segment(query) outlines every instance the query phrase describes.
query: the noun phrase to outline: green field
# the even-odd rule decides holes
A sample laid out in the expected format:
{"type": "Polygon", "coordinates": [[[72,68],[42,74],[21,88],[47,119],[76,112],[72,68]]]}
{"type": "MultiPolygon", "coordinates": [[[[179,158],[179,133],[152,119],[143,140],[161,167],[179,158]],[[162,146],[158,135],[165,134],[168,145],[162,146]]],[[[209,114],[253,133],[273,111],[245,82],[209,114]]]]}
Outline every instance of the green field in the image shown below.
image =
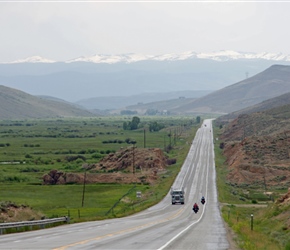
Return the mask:
{"type": "Polygon", "coordinates": [[[123,123],[131,121],[132,117],[108,117],[76,119],[34,120],[10,121],[0,121],[0,202],[9,201],[21,205],[26,205],[41,213],[46,217],[55,217],[69,215],[73,222],[124,216],[141,210],[156,203],[167,193],[185,158],[196,131],[200,124],[196,122],[195,117],[141,117],[138,129],[134,130],[123,130],[123,123]],[[66,172],[84,172],[83,164],[88,163],[97,163],[106,155],[126,147],[132,147],[131,141],[136,142],[135,147],[160,148],[171,158],[177,158],[177,163],[168,167],[166,173],[162,173],[157,184],[153,186],[129,184],[125,185],[117,184],[107,184],[67,185],[42,185],[42,177],[51,170],[55,169],[66,172]],[[153,121],[165,126],[160,131],[150,132],[148,127],[153,121]],[[142,192],[142,198],[135,197],[137,190],[142,192]]]}

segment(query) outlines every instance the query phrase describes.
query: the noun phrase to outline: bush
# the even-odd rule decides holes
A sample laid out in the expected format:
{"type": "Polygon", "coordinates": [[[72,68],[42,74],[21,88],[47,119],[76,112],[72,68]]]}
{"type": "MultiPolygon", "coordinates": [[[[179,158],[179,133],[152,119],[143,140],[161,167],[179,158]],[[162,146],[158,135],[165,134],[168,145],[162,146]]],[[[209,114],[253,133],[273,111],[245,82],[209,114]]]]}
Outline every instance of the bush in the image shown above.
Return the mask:
{"type": "Polygon", "coordinates": [[[176,164],[177,161],[176,158],[171,158],[173,159],[167,159],[167,164],[170,165],[176,164]]]}
{"type": "Polygon", "coordinates": [[[92,155],[92,158],[95,159],[99,159],[103,157],[104,156],[98,153],[96,153],[92,155]]]}
{"type": "Polygon", "coordinates": [[[27,167],[25,168],[20,170],[20,172],[38,172],[41,170],[31,167],[27,167]]]}
{"type": "Polygon", "coordinates": [[[74,161],[78,159],[83,159],[81,160],[86,161],[86,158],[84,156],[80,155],[76,155],[74,156],[67,156],[66,155],[65,160],[69,162],[74,161]]]}

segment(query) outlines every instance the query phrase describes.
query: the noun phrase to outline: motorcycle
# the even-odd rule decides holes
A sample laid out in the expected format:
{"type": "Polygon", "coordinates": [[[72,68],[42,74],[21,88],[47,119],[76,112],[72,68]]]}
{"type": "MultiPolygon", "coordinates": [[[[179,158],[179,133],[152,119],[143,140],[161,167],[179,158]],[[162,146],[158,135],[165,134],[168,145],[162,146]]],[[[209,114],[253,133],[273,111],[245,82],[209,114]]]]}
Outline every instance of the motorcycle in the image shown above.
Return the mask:
{"type": "Polygon", "coordinates": [[[193,206],[193,210],[196,214],[199,210],[199,207],[197,206],[193,206]]]}
{"type": "Polygon", "coordinates": [[[201,202],[204,206],[205,202],[205,199],[201,199],[201,202]]]}

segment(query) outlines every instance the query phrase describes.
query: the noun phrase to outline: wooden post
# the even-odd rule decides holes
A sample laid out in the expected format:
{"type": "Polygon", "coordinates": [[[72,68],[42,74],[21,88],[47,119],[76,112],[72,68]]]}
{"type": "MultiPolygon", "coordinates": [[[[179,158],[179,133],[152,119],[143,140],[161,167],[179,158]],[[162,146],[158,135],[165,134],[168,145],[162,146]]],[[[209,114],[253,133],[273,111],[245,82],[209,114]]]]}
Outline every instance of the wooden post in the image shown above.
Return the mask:
{"type": "Polygon", "coordinates": [[[86,172],[85,170],[84,178],[83,189],[82,202],[82,208],[84,205],[84,199],[85,191],[86,177],[86,172]]]}
{"type": "Polygon", "coordinates": [[[253,229],[253,214],[251,214],[251,232],[253,229]]]}

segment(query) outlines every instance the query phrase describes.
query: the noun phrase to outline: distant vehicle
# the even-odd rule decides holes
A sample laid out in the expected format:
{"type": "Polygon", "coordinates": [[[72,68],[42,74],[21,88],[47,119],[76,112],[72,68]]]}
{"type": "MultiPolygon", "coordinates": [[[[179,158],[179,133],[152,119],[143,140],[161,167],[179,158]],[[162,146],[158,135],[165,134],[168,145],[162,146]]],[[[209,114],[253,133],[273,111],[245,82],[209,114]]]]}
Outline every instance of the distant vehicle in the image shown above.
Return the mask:
{"type": "Polygon", "coordinates": [[[201,199],[201,202],[204,206],[205,202],[205,198],[203,196],[201,199]]]}
{"type": "Polygon", "coordinates": [[[177,203],[184,204],[185,200],[184,193],[185,195],[185,193],[183,188],[179,189],[175,189],[171,188],[171,195],[172,205],[173,205],[177,203]]]}

